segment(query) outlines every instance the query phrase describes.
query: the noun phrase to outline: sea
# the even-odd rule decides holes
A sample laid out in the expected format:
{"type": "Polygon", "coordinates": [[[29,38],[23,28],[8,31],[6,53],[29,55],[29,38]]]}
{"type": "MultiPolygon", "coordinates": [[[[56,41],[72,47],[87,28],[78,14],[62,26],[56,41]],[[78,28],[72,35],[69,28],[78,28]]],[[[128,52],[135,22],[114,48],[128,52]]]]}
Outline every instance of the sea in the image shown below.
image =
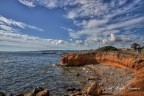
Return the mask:
{"type": "Polygon", "coordinates": [[[49,89],[50,93],[50,96],[62,96],[66,95],[67,89],[68,88],[81,88],[84,82],[84,80],[86,77],[82,69],[82,67],[66,67],[58,66],[60,63],[60,58],[66,53],[70,51],[35,51],[33,52],[0,52],[0,91],[1,91],[7,94],[7,96],[11,95],[12,94],[14,96],[19,93],[26,93],[31,91],[35,88],[41,86],[39,87],[43,87],[49,89]],[[80,74],[82,76],[76,76],[76,74],[80,74]]]}

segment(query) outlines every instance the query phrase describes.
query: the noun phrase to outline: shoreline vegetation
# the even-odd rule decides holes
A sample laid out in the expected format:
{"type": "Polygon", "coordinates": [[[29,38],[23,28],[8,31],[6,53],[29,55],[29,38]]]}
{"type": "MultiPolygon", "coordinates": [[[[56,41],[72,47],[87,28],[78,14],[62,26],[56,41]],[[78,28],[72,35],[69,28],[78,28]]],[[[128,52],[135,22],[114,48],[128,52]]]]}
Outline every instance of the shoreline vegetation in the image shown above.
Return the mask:
{"type": "MultiPolygon", "coordinates": [[[[111,66],[113,67],[114,66],[119,68],[126,69],[134,73],[135,75],[134,79],[126,85],[124,87],[122,92],[117,94],[109,93],[110,96],[144,96],[144,54],[142,53],[137,53],[129,49],[121,50],[119,50],[113,47],[109,46],[105,47],[107,48],[102,48],[98,50],[87,51],[83,51],[78,53],[69,53],[64,55],[61,59],[61,65],[66,66],[86,66],[90,64],[97,65],[97,64],[101,64],[111,66]]],[[[105,93],[103,89],[102,90],[100,85],[99,87],[96,82],[92,84],[87,88],[83,96],[87,93],[88,95],[101,96],[99,95],[106,96],[109,95],[105,93]]],[[[122,77],[118,79],[125,78],[126,77],[122,77]]],[[[115,77],[114,77],[110,79],[115,79],[115,77]]]]}

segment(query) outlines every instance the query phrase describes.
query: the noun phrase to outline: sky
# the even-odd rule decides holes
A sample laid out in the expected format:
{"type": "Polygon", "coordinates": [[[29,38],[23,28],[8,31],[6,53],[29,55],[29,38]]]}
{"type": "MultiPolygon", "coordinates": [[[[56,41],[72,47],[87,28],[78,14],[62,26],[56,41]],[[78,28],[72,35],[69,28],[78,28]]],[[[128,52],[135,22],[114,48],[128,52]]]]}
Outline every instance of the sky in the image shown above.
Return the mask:
{"type": "Polygon", "coordinates": [[[135,42],[140,44],[142,47],[144,44],[144,0],[0,0],[0,51],[24,51],[47,50],[80,50],[95,49],[104,46],[113,46],[121,48],[129,48],[131,44],[135,42]]]}

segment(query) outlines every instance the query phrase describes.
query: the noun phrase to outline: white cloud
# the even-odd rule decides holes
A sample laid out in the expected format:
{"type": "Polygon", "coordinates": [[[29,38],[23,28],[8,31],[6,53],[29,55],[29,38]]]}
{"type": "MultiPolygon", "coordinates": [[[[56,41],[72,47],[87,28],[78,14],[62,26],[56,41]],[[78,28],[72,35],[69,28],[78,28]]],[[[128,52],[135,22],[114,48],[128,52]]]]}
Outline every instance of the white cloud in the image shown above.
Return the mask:
{"type": "Polygon", "coordinates": [[[73,19],[78,16],[77,15],[75,12],[70,11],[70,13],[69,11],[66,17],[70,19],[73,19]]]}
{"type": "Polygon", "coordinates": [[[5,30],[6,31],[13,32],[17,31],[17,30],[13,28],[6,25],[1,25],[0,23],[0,30],[5,30]]]}
{"type": "MultiPolygon", "coordinates": [[[[119,43],[125,45],[123,44],[128,45],[128,43],[132,42],[132,39],[134,43],[137,38],[138,37],[133,37],[136,35],[125,35],[127,34],[130,32],[125,31],[125,33],[122,33],[122,35],[121,32],[120,28],[126,29],[128,28],[130,29],[136,26],[138,26],[142,24],[144,20],[143,16],[138,18],[133,18],[129,20],[122,21],[122,23],[119,19],[120,22],[118,22],[106,25],[108,24],[105,23],[108,23],[108,19],[96,20],[91,19],[91,20],[83,22],[79,24],[76,25],[84,27],[83,28],[82,30],[75,32],[70,32],[69,34],[72,38],[76,38],[80,39],[83,36],[87,35],[86,41],[87,40],[89,40],[89,42],[93,42],[93,40],[90,41],[89,37],[90,38],[101,38],[97,40],[99,41],[100,39],[101,43],[106,44],[117,44],[119,43]],[[107,36],[108,36],[111,35],[111,39],[108,39],[107,36]],[[120,36],[117,36],[113,34],[120,34],[121,34],[120,36]],[[121,36],[123,37],[125,36],[125,38],[120,38],[121,36]],[[129,37],[127,40],[126,36],[129,37]],[[103,39],[104,38],[106,39],[103,39]]],[[[135,33],[131,32],[129,33],[134,34],[135,33]]],[[[93,44],[94,43],[91,43],[91,47],[93,44]]],[[[139,42],[141,42],[140,39],[139,40],[138,38],[139,42]]]]}
{"type": "Polygon", "coordinates": [[[47,7],[48,8],[53,8],[57,7],[58,0],[38,0],[39,4],[47,7]]]}
{"type": "MultiPolygon", "coordinates": [[[[15,26],[20,28],[24,28],[22,29],[27,28],[33,29],[39,31],[45,31],[43,29],[30,25],[26,24],[22,22],[20,22],[10,19],[6,18],[2,16],[0,16],[0,22],[4,23],[0,25],[1,27],[4,26],[5,26],[6,29],[6,25],[8,29],[10,29],[11,26],[15,26]],[[9,28],[8,28],[8,27],[9,27],[9,28]]],[[[11,29],[12,29],[12,28],[11,27],[11,29]]]]}
{"type": "Polygon", "coordinates": [[[34,5],[33,0],[18,0],[19,2],[26,6],[31,7],[35,7],[37,5],[34,5]]]}
{"type": "Polygon", "coordinates": [[[143,23],[144,25],[144,14],[142,10],[144,8],[143,5],[144,4],[143,0],[34,0],[28,1],[30,0],[23,0],[25,1],[42,6],[44,6],[50,9],[53,8],[63,8],[66,12],[65,16],[70,19],[73,20],[74,24],[80,29],[78,31],[76,28],[76,30],[68,28],[64,28],[65,31],[66,29],[69,33],[70,39],[78,45],[87,45],[91,47],[92,46],[97,43],[98,45],[107,44],[113,44],[122,46],[127,45],[131,42],[142,42],[142,41],[144,37],[139,38],[137,37],[144,36],[144,35],[141,30],[141,34],[138,29],[143,29],[144,31],[143,23]],[[82,40],[80,39],[83,38],[82,40]]]}
{"type": "MultiPolygon", "coordinates": [[[[51,39],[44,39],[39,37],[31,36],[24,34],[12,33],[2,30],[0,30],[0,45],[8,46],[12,46],[9,48],[14,47],[25,48],[25,50],[47,50],[49,49],[54,50],[58,50],[62,49],[60,50],[69,49],[75,49],[75,48],[79,49],[82,47],[77,45],[79,44],[75,42],[68,42],[63,40],[51,39]]],[[[4,50],[5,49],[1,49],[0,47],[0,50],[4,50]]],[[[9,49],[10,51],[12,50],[10,49],[9,49]]],[[[5,51],[7,51],[6,49],[5,51]]]]}
{"type": "MultiPolygon", "coordinates": [[[[9,45],[24,47],[39,47],[37,46],[41,47],[56,46],[64,46],[68,44],[67,42],[62,40],[48,39],[43,39],[38,37],[26,35],[25,34],[11,33],[4,31],[1,30],[0,33],[0,40],[7,42],[10,42],[6,44],[12,43],[9,45]]],[[[4,42],[3,45],[5,45],[4,42]]],[[[1,43],[2,45],[2,42],[1,43]]]]}
{"type": "MultiPolygon", "coordinates": [[[[15,21],[15,20],[4,18],[6,17],[0,16],[0,42],[1,40],[0,45],[11,46],[15,46],[23,48],[34,48],[35,50],[38,49],[45,49],[51,47],[54,49],[58,48],[64,46],[62,47],[70,46],[72,45],[67,42],[62,40],[50,39],[44,39],[39,37],[31,36],[24,34],[20,33],[21,31],[21,29],[29,28],[40,31],[44,31],[43,30],[34,26],[28,25],[24,23],[15,21]],[[16,28],[17,27],[19,28],[16,28]]],[[[0,50],[4,50],[2,49],[0,49],[0,50]]]]}

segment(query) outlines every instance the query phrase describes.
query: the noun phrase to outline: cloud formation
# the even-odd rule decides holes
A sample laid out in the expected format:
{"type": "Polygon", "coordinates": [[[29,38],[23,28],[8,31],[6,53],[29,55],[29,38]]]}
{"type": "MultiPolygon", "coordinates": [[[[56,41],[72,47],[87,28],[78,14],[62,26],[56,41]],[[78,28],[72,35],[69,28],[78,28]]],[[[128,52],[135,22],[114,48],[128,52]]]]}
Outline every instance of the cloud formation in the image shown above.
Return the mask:
{"type": "Polygon", "coordinates": [[[144,38],[144,27],[142,26],[144,23],[144,13],[142,9],[144,9],[144,1],[142,0],[21,0],[27,3],[28,4],[24,4],[28,6],[34,4],[35,4],[34,8],[36,6],[43,6],[49,8],[47,9],[57,8],[61,8],[66,11],[65,17],[72,20],[75,26],[76,26],[80,29],[78,30],[73,29],[69,30],[71,28],[66,28],[64,29],[68,29],[69,35],[73,42],[74,42],[79,45],[93,47],[105,45],[113,45],[121,47],[128,47],[129,44],[133,42],[137,42],[141,44],[144,44],[143,42],[144,38]]]}
{"type": "MultiPolygon", "coordinates": [[[[67,49],[72,48],[76,46],[77,46],[77,44],[73,42],[68,42],[63,40],[53,39],[44,39],[39,37],[33,36],[32,36],[25,34],[21,33],[21,29],[29,28],[32,29],[39,31],[44,31],[44,30],[31,25],[30,25],[20,22],[10,19],[6,18],[7,17],[0,16],[0,45],[5,46],[10,46],[11,49],[12,45],[14,47],[26,48],[27,50],[27,48],[32,50],[36,50],[40,49],[38,50],[55,49],[63,49],[63,48],[67,49]]],[[[0,49],[0,50],[4,50],[2,49],[0,49]]]]}
{"type": "Polygon", "coordinates": [[[43,29],[30,25],[26,24],[22,22],[18,22],[14,20],[6,18],[0,15],[0,26],[1,28],[6,30],[9,31],[10,31],[11,28],[11,31],[15,29],[12,28],[13,26],[18,27],[23,29],[28,28],[33,29],[39,31],[45,31],[43,29]]]}
{"type": "Polygon", "coordinates": [[[0,42],[1,40],[0,45],[11,46],[26,47],[40,48],[44,48],[42,47],[46,48],[49,46],[47,45],[53,46],[57,46],[62,44],[66,44],[67,43],[61,40],[44,39],[38,37],[32,36],[31,36],[24,34],[21,33],[21,29],[29,28],[35,30],[40,31],[44,31],[44,30],[31,25],[30,25],[20,22],[10,19],[6,18],[2,16],[0,16],[0,42]]]}
{"type": "Polygon", "coordinates": [[[19,2],[26,6],[31,7],[35,7],[37,5],[34,5],[33,0],[27,0],[29,1],[23,0],[18,0],[19,2]]]}

